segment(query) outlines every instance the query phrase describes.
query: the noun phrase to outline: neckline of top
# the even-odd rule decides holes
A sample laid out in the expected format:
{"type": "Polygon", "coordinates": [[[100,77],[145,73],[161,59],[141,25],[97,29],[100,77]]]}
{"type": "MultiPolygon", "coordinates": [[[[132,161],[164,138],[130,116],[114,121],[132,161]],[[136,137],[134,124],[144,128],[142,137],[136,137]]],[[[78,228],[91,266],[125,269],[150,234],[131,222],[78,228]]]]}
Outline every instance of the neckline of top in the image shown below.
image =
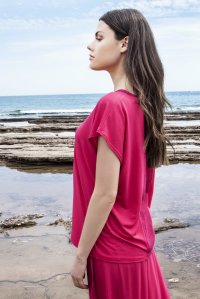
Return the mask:
{"type": "Polygon", "coordinates": [[[119,90],[115,90],[115,92],[119,91],[123,91],[131,95],[136,96],[136,94],[132,93],[127,90],[123,89],[117,89],[119,90]]]}

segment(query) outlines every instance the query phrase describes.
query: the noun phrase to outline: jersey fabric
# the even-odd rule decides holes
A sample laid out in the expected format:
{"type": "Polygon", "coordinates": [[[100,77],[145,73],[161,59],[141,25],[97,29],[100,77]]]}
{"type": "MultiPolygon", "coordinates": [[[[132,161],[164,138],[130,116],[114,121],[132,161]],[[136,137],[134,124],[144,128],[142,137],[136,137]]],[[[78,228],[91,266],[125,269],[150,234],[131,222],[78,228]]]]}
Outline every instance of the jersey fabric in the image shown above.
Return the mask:
{"type": "Polygon", "coordinates": [[[150,209],[154,188],[155,168],[148,168],[146,164],[146,154],[144,148],[144,113],[141,107],[137,96],[123,89],[120,89],[109,93],[100,98],[93,110],[77,129],[75,133],[73,170],[73,194],[72,217],[72,227],[70,239],[74,246],[78,247],[80,237],[88,205],[94,189],[95,181],[95,174],[97,151],[97,140],[100,135],[104,137],[108,145],[118,158],[120,162],[120,169],[118,189],[116,199],[111,211],[105,224],[90,253],[90,256],[99,259],[106,261],[128,263],[146,260],[154,247],[155,237],[150,209]]]}

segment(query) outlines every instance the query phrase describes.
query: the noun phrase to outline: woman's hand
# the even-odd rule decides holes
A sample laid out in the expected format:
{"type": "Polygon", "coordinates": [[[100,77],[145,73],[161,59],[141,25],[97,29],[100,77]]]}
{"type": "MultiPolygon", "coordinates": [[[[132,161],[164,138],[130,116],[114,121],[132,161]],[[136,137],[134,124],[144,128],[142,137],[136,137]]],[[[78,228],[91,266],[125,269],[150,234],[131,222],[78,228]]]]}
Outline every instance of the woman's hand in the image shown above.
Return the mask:
{"type": "Polygon", "coordinates": [[[88,285],[84,284],[83,278],[84,280],[85,276],[85,273],[87,265],[87,259],[79,256],[76,256],[71,270],[70,272],[74,285],[79,288],[83,289],[87,289],[88,287],[88,285]]]}

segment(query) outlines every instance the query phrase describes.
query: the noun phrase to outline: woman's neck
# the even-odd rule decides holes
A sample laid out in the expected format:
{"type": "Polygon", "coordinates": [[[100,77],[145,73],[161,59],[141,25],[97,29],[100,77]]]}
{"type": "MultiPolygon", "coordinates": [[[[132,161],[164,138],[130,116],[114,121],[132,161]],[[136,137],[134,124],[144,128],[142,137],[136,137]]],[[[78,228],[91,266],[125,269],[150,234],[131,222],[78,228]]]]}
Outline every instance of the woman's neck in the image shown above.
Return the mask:
{"type": "Polygon", "coordinates": [[[136,93],[133,89],[133,88],[130,83],[122,67],[118,67],[118,69],[113,72],[109,72],[110,75],[113,82],[114,87],[114,91],[118,90],[119,89],[124,89],[130,92],[135,94],[136,93]]]}

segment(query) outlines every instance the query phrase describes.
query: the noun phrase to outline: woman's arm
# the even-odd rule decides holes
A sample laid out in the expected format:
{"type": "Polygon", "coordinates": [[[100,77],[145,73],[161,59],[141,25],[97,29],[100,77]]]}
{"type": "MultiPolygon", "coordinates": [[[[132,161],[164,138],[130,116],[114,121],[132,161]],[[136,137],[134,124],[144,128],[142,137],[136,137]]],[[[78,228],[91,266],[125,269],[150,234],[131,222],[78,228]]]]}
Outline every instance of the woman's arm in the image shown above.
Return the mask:
{"type": "Polygon", "coordinates": [[[82,231],[78,246],[77,253],[77,258],[81,260],[87,258],[89,254],[104,226],[115,202],[116,197],[118,188],[119,175],[120,167],[120,161],[118,158],[109,147],[105,139],[101,135],[98,138],[98,144],[96,166],[95,184],[94,189],[88,207],[82,231]]]}

